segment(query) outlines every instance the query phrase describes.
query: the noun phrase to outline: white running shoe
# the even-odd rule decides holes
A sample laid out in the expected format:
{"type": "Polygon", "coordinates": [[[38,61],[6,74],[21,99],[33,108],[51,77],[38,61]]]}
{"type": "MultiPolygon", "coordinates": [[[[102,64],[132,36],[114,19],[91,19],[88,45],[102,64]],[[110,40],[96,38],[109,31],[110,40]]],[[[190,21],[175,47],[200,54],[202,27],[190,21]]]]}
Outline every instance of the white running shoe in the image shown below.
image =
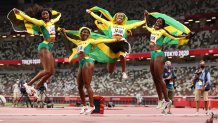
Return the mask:
{"type": "Polygon", "coordinates": [[[82,106],[80,113],[80,114],[84,114],[87,109],[87,106],[82,106]]]}
{"type": "Polygon", "coordinates": [[[210,119],[213,118],[214,118],[214,113],[212,112],[211,111],[208,115],[210,119]]]}
{"type": "Polygon", "coordinates": [[[88,107],[86,111],[85,110],[85,115],[88,115],[92,113],[95,109],[95,107],[88,107]]]}
{"type": "Polygon", "coordinates": [[[158,109],[162,108],[163,104],[165,101],[163,100],[159,100],[158,102],[158,106],[157,104],[156,109],[158,109]]]}
{"type": "Polygon", "coordinates": [[[28,83],[23,84],[24,88],[25,87],[27,94],[32,95],[31,87],[32,89],[32,87],[28,85],[26,84],[28,83]]]}
{"type": "Polygon", "coordinates": [[[122,72],[122,79],[127,79],[128,77],[126,73],[124,72],[122,72]]]}
{"type": "Polygon", "coordinates": [[[171,99],[169,102],[166,102],[166,101],[163,103],[162,110],[164,110],[168,108],[168,105],[169,107],[172,103],[171,99]]]}
{"type": "Polygon", "coordinates": [[[33,97],[35,97],[37,99],[40,97],[38,95],[41,93],[33,88],[31,90],[33,97]]]}

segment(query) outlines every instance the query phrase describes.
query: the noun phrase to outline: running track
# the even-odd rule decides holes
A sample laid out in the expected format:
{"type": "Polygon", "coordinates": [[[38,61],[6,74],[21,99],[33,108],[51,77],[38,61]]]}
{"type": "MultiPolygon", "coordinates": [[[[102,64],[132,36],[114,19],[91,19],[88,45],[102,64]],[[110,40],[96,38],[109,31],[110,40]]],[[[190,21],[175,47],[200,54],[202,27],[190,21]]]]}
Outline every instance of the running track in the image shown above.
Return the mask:
{"type": "MultiPolygon", "coordinates": [[[[169,115],[164,115],[160,113],[161,111],[156,109],[153,107],[144,107],[140,106],[142,107],[115,107],[111,109],[105,109],[105,113],[104,114],[82,115],[78,114],[80,110],[80,108],[76,107],[54,108],[42,108],[44,109],[36,108],[19,108],[1,107],[0,110],[0,123],[205,123],[206,119],[208,119],[208,116],[204,114],[204,110],[203,112],[202,108],[200,114],[196,115],[195,113],[195,109],[193,108],[172,108],[172,110],[173,114],[169,115]]],[[[217,112],[218,112],[217,108],[210,111],[217,112]]],[[[218,119],[217,121],[214,121],[214,123],[218,123],[218,119]]]]}

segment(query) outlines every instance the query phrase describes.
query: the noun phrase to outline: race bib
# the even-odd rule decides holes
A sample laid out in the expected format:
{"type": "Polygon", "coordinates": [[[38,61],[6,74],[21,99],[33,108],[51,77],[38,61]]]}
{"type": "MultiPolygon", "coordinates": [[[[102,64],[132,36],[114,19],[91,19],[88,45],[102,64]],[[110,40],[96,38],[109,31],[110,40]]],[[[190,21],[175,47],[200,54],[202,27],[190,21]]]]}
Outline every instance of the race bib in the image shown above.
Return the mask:
{"type": "Polygon", "coordinates": [[[198,85],[202,86],[203,84],[203,83],[200,79],[198,82],[198,85]]]}
{"type": "Polygon", "coordinates": [[[48,30],[49,34],[55,34],[55,26],[53,24],[52,26],[48,26],[48,30]]]}
{"type": "Polygon", "coordinates": [[[79,45],[77,48],[77,53],[85,52],[84,51],[84,46],[83,45],[79,45]]]}
{"type": "Polygon", "coordinates": [[[124,28],[118,27],[114,27],[110,30],[112,30],[112,35],[115,36],[122,36],[123,37],[124,32],[124,28]]]}
{"type": "Polygon", "coordinates": [[[150,41],[155,43],[156,45],[157,36],[153,34],[151,34],[150,39],[150,41]]]}

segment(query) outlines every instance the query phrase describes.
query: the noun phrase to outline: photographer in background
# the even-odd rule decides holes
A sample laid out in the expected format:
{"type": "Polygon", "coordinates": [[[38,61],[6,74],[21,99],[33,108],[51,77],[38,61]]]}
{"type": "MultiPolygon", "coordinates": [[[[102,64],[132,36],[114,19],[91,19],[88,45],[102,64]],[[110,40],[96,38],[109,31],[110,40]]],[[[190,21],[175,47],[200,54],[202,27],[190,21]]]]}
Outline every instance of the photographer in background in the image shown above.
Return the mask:
{"type": "MultiPolygon", "coordinates": [[[[175,92],[175,84],[176,76],[174,70],[172,69],[172,65],[170,61],[166,61],[165,64],[165,66],[163,76],[164,81],[167,87],[168,97],[172,102],[175,92]]],[[[168,108],[167,114],[172,114],[171,111],[171,104],[168,108]]],[[[165,112],[163,109],[162,113],[165,114],[165,112]]]]}
{"type": "Polygon", "coordinates": [[[193,77],[193,81],[195,89],[195,90],[194,94],[195,92],[196,109],[196,114],[199,114],[200,100],[202,95],[204,100],[204,105],[205,113],[208,114],[208,91],[210,90],[211,80],[210,72],[205,68],[205,61],[201,60],[199,64],[199,69],[195,72],[195,76],[193,77]]]}
{"type": "Polygon", "coordinates": [[[13,107],[16,107],[20,96],[21,96],[20,88],[19,87],[19,82],[20,84],[19,79],[17,79],[17,80],[13,86],[12,85],[13,97],[13,107]]]}
{"type": "MultiPolygon", "coordinates": [[[[47,87],[47,83],[43,83],[45,84],[42,84],[39,88],[36,93],[37,93],[37,95],[39,98],[37,100],[38,103],[43,103],[44,104],[45,103],[46,93],[47,87]]],[[[44,107],[42,105],[39,107],[44,107]]]]}

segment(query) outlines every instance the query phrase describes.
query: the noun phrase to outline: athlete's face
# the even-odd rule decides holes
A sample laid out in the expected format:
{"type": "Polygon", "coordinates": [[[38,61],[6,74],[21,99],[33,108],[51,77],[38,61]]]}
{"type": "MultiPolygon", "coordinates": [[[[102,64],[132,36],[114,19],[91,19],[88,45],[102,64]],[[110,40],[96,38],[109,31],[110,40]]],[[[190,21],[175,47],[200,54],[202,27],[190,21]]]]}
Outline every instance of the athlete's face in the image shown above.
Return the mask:
{"type": "Polygon", "coordinates": [[[50,18],[49,16],[50,16],[48,11],[43,11],[41,15],[43,20],[47,22],[51,19],[50,18]]]}
{"type": "Polygon", "coordinates": [[[124,15],[122,14],[117,14],[116,17],[116,23],[118,24],[122,24],[122,23],[124,19],[124,15]]]}
{"type": "Polygon", "coordinates": [[[89,30],[85,29],[84,30],[83,29],[80,35],[80,36],[82,40],[83,41],[87,40],[90,34],[89,30]]]}
{"type": "Polygon", "coordinates": [[[156,24],[155,22],[154,28],[157,30],[162,28],[163,26],[163,20],[161,19],[157,19],[156,24]]]}

